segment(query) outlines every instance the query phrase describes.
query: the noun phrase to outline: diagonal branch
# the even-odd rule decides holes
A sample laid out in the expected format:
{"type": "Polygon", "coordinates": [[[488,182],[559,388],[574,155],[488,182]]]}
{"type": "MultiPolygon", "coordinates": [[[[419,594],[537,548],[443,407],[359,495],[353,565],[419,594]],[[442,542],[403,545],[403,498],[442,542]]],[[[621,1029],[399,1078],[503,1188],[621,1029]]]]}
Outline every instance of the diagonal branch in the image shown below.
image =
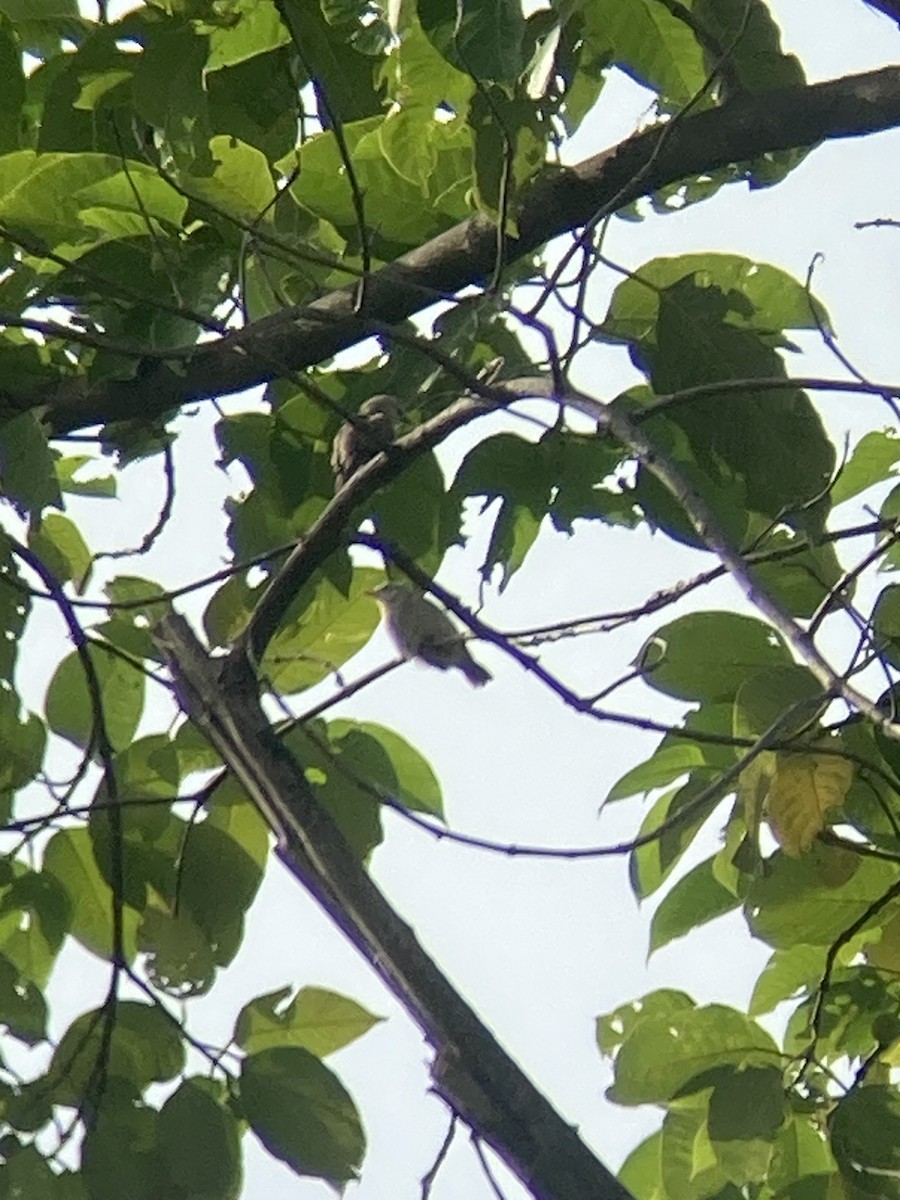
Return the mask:
{"type": "Polygon", "coordinates": [[[362,466],[340,490],[298,542],[269,584],[256,606],[250,622],[234,645],[233,656],[248,654],[252,662],[258,664],[297,592],[331,553],[348,540],[347,528],[364,512],[361,506],[378,488],[398,475],[417,457],[438,445],[452,432],[473,420],[534,392],[529,378],[493,385],[471,380],[473,396],[453,403],[429,420],[421,424],[362,466]]]}
{"type": "Polygon", "coordinates": [[[432,1070],[437,1090],[480,1138],[486,1140],[537,1200],[569,1200],[573,1197],[592,1197],[598,1200],[632,1200],[628,1192],[591,1152],[487,1030],[380,892],[310,789],[301,766],[272,729],[260,705],[256,679],[245,657],[216,661],[208,656],[182,617],[168,615],[157,628],[157,640],[166,655],[184,711],[214,747],[260,809],[278,839],[278,852],[288,869],[326,911],[409,1013],[437,1054],[432,1070]]]}
{"type": "MultiPolygon", "coordinates": [[[[323,361],[367,336],[372,321],[398,323],[443,297],[489,278],[497,263],[496,228],[488,219],[475,215],[368,277],[361,311],[357,284],[331,292],[306,307],[285,309],[215,342],[197,346],[186,360],[173,365],[146,358],[135,379],[89,382],[83,378],[69,379],[28,397],[27,406],[46,405],[50,429],[56,435],[107,421],[157,417],[190,402],[233,393],[323,361]]],[[[721,107],[654,127],[568,169],[546,171],[526,195],[515,217],[519,235],[503,240],[506,264],[534,252],[555,236],[566,233],[678,180],[766,154],[816,144],[824,140],[870,134],[900,125],[900,66],[823,83],[737,97],[721,107]]]]}

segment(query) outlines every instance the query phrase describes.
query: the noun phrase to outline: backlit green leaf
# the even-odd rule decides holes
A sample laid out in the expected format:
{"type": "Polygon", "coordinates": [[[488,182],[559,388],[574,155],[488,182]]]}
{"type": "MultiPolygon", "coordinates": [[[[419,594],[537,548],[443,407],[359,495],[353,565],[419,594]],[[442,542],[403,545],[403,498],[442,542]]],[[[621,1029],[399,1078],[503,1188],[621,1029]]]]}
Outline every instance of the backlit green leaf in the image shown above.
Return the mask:
{"type": "Polygon", "coordinates": [[[767,667],[791,665],[791,656],[779,634],[758,619],[723,611],[691,613],[659,628],[646,643],[640,658],[642,674],[646,683],[657,691],[689,701],[718,701],[732,698],[749,673],[767,667]]]}
{"type": "Polygon", "coordinates": [[[235,1027],[234,1041],[250,1054],[279,1046],[299,1046],[322,1058],[359,1038],[381,1020],[349,998],[321,988],[304,987],[288,1000],[290,989],[286,988],[255,999],[242,1008],[235,1027]]]}
{"type": "Polygon", "coordinates": [[[60,663],[49,685],[45,700],[47,723],[54,732],[81,747],[94,746],[101,723],[114,749],[126,746],[135,732],[143,710],[145,677],[138,668],[99,646],[89,646],[85,651],[93,668],[96,691],[87,682],[85,666],[77,652],[73,652],[60,663]]]}
{"type": "Polygon", "coordinates": [[[356,1178],[365,1148],[365,1139],[358,1115],[350,1097],[337,1078],[317,1057],[298,1047],[267,1048],[242,1060],[240,1103],[242,1113],[255,1134],[272,1154],[283,1161],[298,1174],[315,1176],[338,1183],[356,1178]]]}

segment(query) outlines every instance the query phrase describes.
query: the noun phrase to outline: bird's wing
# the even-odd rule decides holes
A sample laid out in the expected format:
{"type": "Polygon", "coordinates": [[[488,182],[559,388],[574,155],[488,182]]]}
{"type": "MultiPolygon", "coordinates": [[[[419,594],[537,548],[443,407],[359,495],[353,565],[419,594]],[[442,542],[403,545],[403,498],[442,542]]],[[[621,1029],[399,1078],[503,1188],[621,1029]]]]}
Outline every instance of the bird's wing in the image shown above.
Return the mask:
{"type": "Polygon", "coordinates": [[[434,666],[445,667],[454,665],[459,661],[462,648],[461,635],[446,614],[428,601],[423,601],[421,610],[417,614],[417,622],[420,635],[418,653],[425,661],[434,666]]]}
{"type": "Polygon", "coordinates": [[[352,457],[354,427],[348,423],[344,423],[339,429],[333,441],[331,459],[331,466],[335,475],[343,474],[352,457]]]}

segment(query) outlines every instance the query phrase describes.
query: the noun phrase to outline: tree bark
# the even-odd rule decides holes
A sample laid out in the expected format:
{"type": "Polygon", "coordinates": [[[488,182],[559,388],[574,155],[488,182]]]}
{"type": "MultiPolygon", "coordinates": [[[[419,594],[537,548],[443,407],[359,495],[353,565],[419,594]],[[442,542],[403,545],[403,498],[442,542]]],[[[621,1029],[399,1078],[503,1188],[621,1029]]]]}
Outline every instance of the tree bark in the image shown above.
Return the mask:
{"type": "Polygon", "coordinates": [[[261,708],[256,677],[243,654],[215,661],[204,650],[183,618],[171,614],[158,624],[157,639],[166,656],[183,709],[216,750],[265,817],[277,839],[279,856],[293,875],[320,904],[406,1009],[436,1053],[431,1072],[438,1092],[479,1138],[485,1139],[537,1200],[633,1200],[629,1192],[587,1147],[484,1026],[380,892],[310,788],[300,764],[278,738],[261,708]]]}

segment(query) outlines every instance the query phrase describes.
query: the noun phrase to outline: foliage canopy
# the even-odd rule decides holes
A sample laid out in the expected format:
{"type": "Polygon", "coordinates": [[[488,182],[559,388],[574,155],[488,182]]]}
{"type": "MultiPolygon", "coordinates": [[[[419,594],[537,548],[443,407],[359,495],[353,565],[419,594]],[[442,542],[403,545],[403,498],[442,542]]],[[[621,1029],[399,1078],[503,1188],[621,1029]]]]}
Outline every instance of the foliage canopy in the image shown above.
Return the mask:
{"type": "Polygon", "coordinates": [[[798,333],[833,338],[827,313],[806,282],[735,252],[659,257],[621,275],[601,316],[592,302],[610,219],[663,220],[730,187],[777,188],[818,142],[900,124],[900,69],[810,86],[763,0],[560,0],[525,16],[520,0],[149,0],[124,15],[85,16],[75,0],[0,0],[0,557],[3,856],[0,860],[0,1022],[8,1035],[0,1075],[0,1196],[234,1200],[243,1188],[242,1139],[248,1132],[294,1171],[341,1187],[363,1172],[366,1140],[358,1104],[325,1059],[378,1022],[360,1003],[311,984],[246,999],[227,1046],[210,1046],[191,1013],[242,947],[245,917],[276,851],[408,1009],[434,1050],[434,1088],[539,1198],[597,1194],[605,1200],[821,1200],[900,1196],[900,1100],[893,1077],[900,1041],[900,718],[900,585],[888,582],[865,604],[862,577],[898,568],[897,386],[799,379],[789,369],[798,333]],[[487,626],[432,580],[450,550],[463,544],[476,501],[484,587],[510,587],[543,530],[570,534],[583,521],[654,532],[710,553],[710,571],[628,614],[648,629],[636,677],[682,707],[652,753],[611,787],[610,803],[652,797],[628,854],[635,896],[658,898],[649,934],[653,951],[731,911],[772,951],[746,1013],[663,989],[597,1018],[597,1050],[613,1062],[612,1100],[662,1109],[661,1128],[631,1154],[617,1182],[520,1074],[369,880],[386,806],[438,828],[445,818],[440,783],[422,753],[385,725],[331,716],[330,707],[356,688],[343,674],[378,626],[371,591],[386,575],[411,578],[578,712],[606,720],[602,705],[541,665],[541,640],[596,632],[585,622],[513,638],[487,626]],[[175,590],[140,573],[140,555],[179,536],[170,519],[176,487],[189,487],[192,419],[219,396],[212,457],[237,481],[222,513],[231,561],[218,575],[175,590]],[[651,93],[655,121],[611,151],[573,165],[565,154],[618,69],[651,93]],[[98,556],[81,526],[92,506],[114,512],[131,472],[159,465],[167,497],[141,544],[98,556]],[[329,449],[338,429],[378,392],[400,397],[403,429],[334,496],[329,449]],[[108,964],[108,995],[52,1042],[47,1029],[57,957],[70,939],[108,964]],[[814,399],[829,387],[881,395],[888,427],[870,429],[842,462],[814,399]],[[66,632],[42,706],[23,702],[48,600],[66,632]],[[599,343],[627,353],[642,382],[613,398],[583,385],[599,343]],[[758,613],[666,608],[729,571],[758,613]],[[455,429],[508,409],[508,426],[477,441],[449,479],[436,451],[455,429]],[[717,851],[686,867],[714,813],[722,826],[717,851]],[[336,675],[340,689],[296,720],[306,691],[336,675]],[[205,649],[171,613],[186,602],[202,615],[205,649]],[[839,506],[875,497],[866,525],[848,527],[839,506]],[[544,399],[538,421],[515,420],[519,400],[544,399]],[[785,1015],[780,1037],[760,1017],[785,1015]]]}

